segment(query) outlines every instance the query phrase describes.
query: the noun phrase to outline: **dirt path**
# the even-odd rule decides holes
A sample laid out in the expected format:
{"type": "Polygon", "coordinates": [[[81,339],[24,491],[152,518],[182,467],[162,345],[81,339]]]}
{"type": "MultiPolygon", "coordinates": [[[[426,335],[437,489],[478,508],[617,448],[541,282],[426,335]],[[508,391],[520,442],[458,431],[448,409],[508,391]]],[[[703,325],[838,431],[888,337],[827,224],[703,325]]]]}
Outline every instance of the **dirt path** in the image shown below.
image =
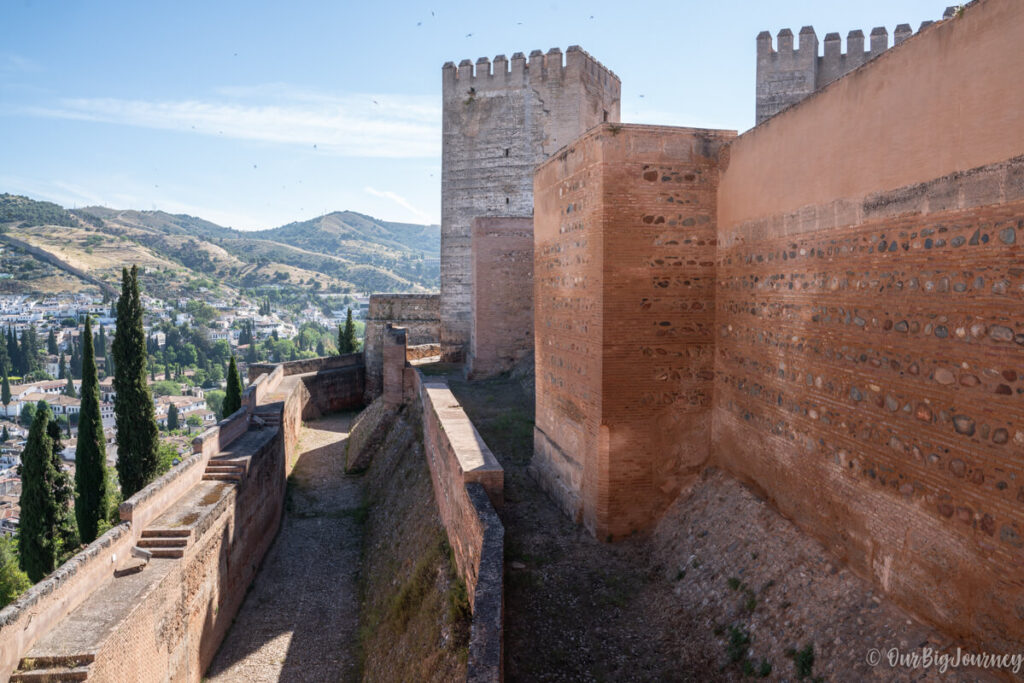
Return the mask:
{"type": "Polygon", "coordinates": [[[213,681],[325,681],[352,680],[357,676],[358,574],[360,563],[361,527],[358,521],[361,502],[361,479],[343,474],[344,448],[354,413],[331,415],[302,426],[299,444],[302,453],[290,479],[285,516],[278,536],[204,680],[213,681]]]}

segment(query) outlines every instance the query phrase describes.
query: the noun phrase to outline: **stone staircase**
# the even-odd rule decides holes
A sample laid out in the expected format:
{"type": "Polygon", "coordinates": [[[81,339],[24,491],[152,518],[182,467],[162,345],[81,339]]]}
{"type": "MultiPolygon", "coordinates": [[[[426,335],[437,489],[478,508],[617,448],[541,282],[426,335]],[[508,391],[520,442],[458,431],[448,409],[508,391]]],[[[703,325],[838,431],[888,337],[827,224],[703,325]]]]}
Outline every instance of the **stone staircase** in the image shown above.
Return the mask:
{"type": "Polygon", "coordinates": [[[232,458],[215,458],[210,459],[204,472],[202,479],[205,481],[219,481],[240,482],[243,478],[246,471],[246,461],[242,459],[232,458]]]}
{"type": "Polygon", "coordinates": [[[95,659],[93,654],[87,655],[60,656],[29,658],[22,658],[17,671],[12,674],[9,681],[13,682],[36,683],[51,683],[67,681],[84,681],[88,679],[91,666],[95,659]]]}
{"type": "Polygon", "coordinates": [[[183,529],[167,528],[150,528],[143,530],[137,546],[148,550],[154,558],[180,558],[184,556],[185,551],[192,539],[192,530],[188,528],[183,529]]]}

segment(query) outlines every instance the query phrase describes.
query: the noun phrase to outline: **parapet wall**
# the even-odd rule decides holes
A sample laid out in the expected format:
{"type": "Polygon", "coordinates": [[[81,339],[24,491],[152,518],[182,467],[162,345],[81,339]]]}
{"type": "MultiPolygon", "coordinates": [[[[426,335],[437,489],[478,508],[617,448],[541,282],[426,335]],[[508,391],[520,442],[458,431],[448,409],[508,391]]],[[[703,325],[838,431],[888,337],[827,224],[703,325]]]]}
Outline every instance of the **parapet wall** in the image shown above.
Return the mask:
{"type": "Polygon", "coordinates": [[[440,342],[440,296],[436,294],[376,294],[371,296],[365,331],[363,354],[365,359],[366,377],[365,400],[367,404],[382,394],[383,364],[384,332],[388,324],[406,329],[408,345],[414,346],[440,342]]]}
{"type": "MultiPolygon", "coordinates": [[[[875,27],[871,32],[867,51],[862,30],[853,30],[848,33],[846,53],[842,52],[840,33],[828,33],[824,40],[824,55],[819,55],[819,42],[813,26],[804,26],[799,33],[799,47],[794,48],[793,33],[789,28],[780,30],[777,36],[777,49],[773,47],[771,32],[763,31],[757,36],[756,121],[757,125],[889,49],[888,30],[884,27],[875,27]]],[[[899,45],[914,34],[909,24],[899,24],[894,31],[894,46],[899,45]]],[[[946,9],[943,19],[955,17],[956,9],[952,7],[946,9]]],[[[936,23],[932,21],[925,21],[920,25],[919,32],[936,23]]]]}
{"type": "Polygon", "coordinates": [[[409,398],[422,406],[423,441],[440,516],[455,558],[456,567],[466,584],[473,615],[467,681],[500,681],[502,673],[504,528],[495,510],[503,505],[503,470],[444,381],[425,377],[414,368],[407,368],[409,398]]]}
{"type": "Polygon", "coordinates": [[[620,79],[575,45],[564,54],[556,47],[545,54],[534,50],[528,61],[518,52],[508,64],[501,55],[492,62],[482,57],[474,68],[472,61],[464,60],[457,69],[450,61],[442,69],[443,111],[441,260],[441,338],[443,360],[457,362],[465,360],[470,339],[472,310],[472,221],[479,217],[533,215],[533,173],[537,164],[597,123],[620,120],[620,79]]]}
{"type": "Polygon", "coordinates": [[[94,680],[199,681],[216,651],[278,529],[283,508],[285,486],[302,412],[307,412],[310,396],[326,394],[353,407],[362,404],[360,355],[303,362],[301,381],[286,382],[286,368],[273,368],[245,391],[243,408],[193,440],[194,454],[120,505],[120,523],[0,612],[0,678],[9,677],[22,661],[23,676],[42,676],[67,666],[75,670],[52,675],[84,675],[94,680]],[[183,558],[152,558],[144,567],[130,553],[147,531],[166,527],[189,532],[183,558]],[[238,483],[202,481],[208,465],[216,457],[244,464],[244,476],[238,483]],[[250,409],[250,400],[257,391],[265,401],[250,409]],[[260,429],[253,414],[271,418],[268,424],[260,429]],[[347,399],[340,396],[341,386],[353,388],[347,399]],[[339,382],[338,375],[349,375],[348,382],[339,382]]]}
{"type": "Polygon", "coordinates": [[[978,643],[993,651],[1015,651],[1024,640],[1024,588],[1019,580],[1024,562],[1024,422],[1021,347],[1024,343],[1024,273],[1020,243],[1024,234],[1024,93],[1016,84],[1024,66],[1024,11],[1016,0],[980,0],[733,141],[719,187],[713,461],[762,491],[779,509],[892,598],[962,642],[978,643]]]}
{"type": "Polygon", "coordinates": [[[529,217],[495,217],[474,219],[472,230],[472,261],[473,299],[471,332],[466,367],[469,378],[479,379],[494,376],[512,369],[515,365],[533,352],[533,219],[529,217]]]}

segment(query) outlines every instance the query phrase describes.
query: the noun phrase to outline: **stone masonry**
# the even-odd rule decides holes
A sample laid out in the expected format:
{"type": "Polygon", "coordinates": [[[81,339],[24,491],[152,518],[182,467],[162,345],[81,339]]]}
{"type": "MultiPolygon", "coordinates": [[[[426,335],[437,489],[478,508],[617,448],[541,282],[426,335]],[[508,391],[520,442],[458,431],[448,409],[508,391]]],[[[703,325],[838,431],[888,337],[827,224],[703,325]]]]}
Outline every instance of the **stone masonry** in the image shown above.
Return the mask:
{"type": "Polygon", "coordinates": [[[472,379],[486,378],[508,371],[533,352],[533,222],[531,218],[475,218],[472,229],[473,303],[471,337],[466,366],[468,377],[472,379]]]}
{"type": "Polygon", "coordinates": [[[371,296],[364,336],[364,352],[366,367],[366,388],[365,395],[367,403],[380,396],[383,390],[383,353],[386,330],[389,324],[406,330],[407,342],[410,346],[438,343],[440,338],[439,297],[435,294],[376,294],[371,296]]]}
{"type": "Polygon", "coordinates": [[[457,67],[449,61],[442,69],[443,103],[441,269],[441,339],[443,360],[463,362],[469,345],[471,322],[471,221],[480,216],[533,216],[533,171],[537,164],[586,130],[603,121],[618,122],[620,114],[620,81],[614,74],[577,46],[570,46],[564,56],[557,47],[545,54],[537,49],[527,58],[521,53],[514,53],[510,61],[502,54],[493,59],[463,60],[457,67]]]}

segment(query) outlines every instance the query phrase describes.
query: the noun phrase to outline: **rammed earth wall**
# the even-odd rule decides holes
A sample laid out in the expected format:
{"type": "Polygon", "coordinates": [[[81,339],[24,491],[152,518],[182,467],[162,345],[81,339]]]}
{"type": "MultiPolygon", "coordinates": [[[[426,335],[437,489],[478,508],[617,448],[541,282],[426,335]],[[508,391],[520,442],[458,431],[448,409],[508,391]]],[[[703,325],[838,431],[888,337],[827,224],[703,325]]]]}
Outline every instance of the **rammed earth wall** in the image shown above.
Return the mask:
{"type": "Polygon", "coordinates": [[[784,512],[897,601],[959,638],[1007,651],[1024,641],[1024,590],[1020,580],[1024,557],[1024,366],[1024,272],[1021,248],[1024,226],[1024,90],[1014,86],[1023,68],[1024,12],[1013,0],[984,0],[965,7],[961,14],[931,27],[734,141],[720,184],[716,303],[717,344],[712,460],[759,488],[784,512]]]}

